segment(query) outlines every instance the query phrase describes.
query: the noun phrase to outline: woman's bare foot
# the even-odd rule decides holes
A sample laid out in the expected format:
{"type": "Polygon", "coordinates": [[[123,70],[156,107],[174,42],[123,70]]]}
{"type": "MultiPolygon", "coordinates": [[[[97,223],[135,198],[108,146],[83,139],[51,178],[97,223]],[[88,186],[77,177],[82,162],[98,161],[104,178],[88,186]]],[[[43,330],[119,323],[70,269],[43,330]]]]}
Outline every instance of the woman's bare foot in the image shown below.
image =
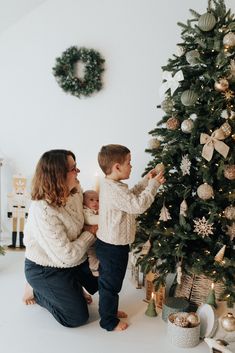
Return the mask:
{"type": "Polygon", "coordinates": [[[91,304],[93,300],[92,301],[92,296],[89,294],[83,289],[83,294],[85,299],[87,303],[87,304],[91,304]]]}
{"type": "Polygon", "coordinates": [[[119,321],[118,325],[115,327],[113,331],[122,331],[126,329],[127,329],[128,325],[128,324],[122,321],[119,321]]]}
{"type": "Polygon", "coordinates": [[[126,318],[129,316],[123,311],[118,311],[117,314],[117,318],[126,318]]]}
{"type": "Polygon", "coordinates": [[[36,301],[34,297],[33,288],[27,283],[26,282],[25,291],[23,297],[23,302],[27,305],[31,305],[36,303],[36,301]]]}

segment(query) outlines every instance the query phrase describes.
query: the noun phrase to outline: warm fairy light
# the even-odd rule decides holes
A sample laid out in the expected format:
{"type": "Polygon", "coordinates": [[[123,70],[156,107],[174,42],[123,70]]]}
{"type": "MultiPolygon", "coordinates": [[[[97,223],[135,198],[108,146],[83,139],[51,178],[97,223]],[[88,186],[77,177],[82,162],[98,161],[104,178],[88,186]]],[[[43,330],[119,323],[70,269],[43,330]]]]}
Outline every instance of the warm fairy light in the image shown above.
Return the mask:
{"type": "Polygon", "coordinates": [[[229,298],[230,296],[230,294],[229,294],[225,297],[229,298]]]}
{"type": "Polygon", "coordinates": [[[214,283],[212,282],[211,287],[212,291],[214,288],[214,283]]]}
{"type": "Polygon", "coordinates": [[[151,294],[151,298],[153,301],[154,297],[154,292],[152,292],[151,294]]]}
{"type": "Polygon", "coordinates": [[[211,273],[216,274],[216,271],[215,270],[211,273]]]}

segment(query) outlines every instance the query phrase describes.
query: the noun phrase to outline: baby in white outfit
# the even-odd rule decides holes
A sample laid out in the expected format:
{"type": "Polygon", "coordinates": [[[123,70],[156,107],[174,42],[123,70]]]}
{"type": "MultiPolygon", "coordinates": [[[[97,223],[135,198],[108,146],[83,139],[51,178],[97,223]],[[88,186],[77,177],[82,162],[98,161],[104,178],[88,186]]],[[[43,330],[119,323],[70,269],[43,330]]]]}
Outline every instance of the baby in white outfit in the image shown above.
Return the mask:
{"type": "MultiPolygon", "coordinates": [[[[99,216],[98,217],[99,205],[99,196],[97,192],[93,190],[88,190],[83,193],[83,207],[85,223],[87,225],[97,225],[99,216]]],[[[87,254],[88,254],[88,258],[89,266],[93,275],[97,277],[99,275],[98,270],[99,262],[96,256],[95,251],[94,244],[93,246],[89,248],[87,254]]]]}

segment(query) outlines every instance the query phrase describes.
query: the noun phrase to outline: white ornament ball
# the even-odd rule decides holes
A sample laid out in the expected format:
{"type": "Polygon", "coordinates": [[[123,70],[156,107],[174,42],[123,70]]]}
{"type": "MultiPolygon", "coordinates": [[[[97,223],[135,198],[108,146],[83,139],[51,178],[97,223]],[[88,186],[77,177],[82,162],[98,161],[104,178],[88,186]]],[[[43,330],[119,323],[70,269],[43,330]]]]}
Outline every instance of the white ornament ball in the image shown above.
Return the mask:
{"type": "Polygon", "coordinates": [[[216,19],[214,15],[210,13],[203,13],[205,14],[201,15],[198,21],[198,26],[201,30],[205,32],[210,31],[213,29],[216,23],[216,19]]]}
{"type": "Polygon", "coordinates": [[[186,60],[189,64],[193,66],[198,64],[199,62],[200,55],[198,51],[199,50],[192,50],[186,53],[186,60]]]}
{"type": "Polygon", "coordinates": [[[203,184],[201,184],[197,189],[197,193],[200,199],[201,198],[203,200],[207,200],[212,198],[214,196],[214,192],[212,187],[209,184],[205,183],[203,184]]]}
{"type": "Polygon", "coordinates": [[[223,39],[223,44],[227,47],[234,47],[235,45],[235,34],[232,32],[230,32],[226,34],[223,39]]]}
{"type": "Polygon", "coordinates": [[[226,207],[224,211],[224,215],[227,219],[231,220],[235,220],[235,207],[231,205],[231,206],[226,207]]]}
{"type": "Polygon", "coordinates": [[[176,54],[178,57],[182,56],[185,52],[185,50],[183,46],[179,45],[177,45],[176,48],[176,54]]]}
{"type": "Polygon", "coordinates": [[[159,148],[161,143],[160,142],[158,139],[154,138],[153,138],[149,140],[148,144],[148,148],[151,149],[157,149],[159,148]]]}
{"type": "Polygon", "coordinates": [[[193,119],[193,121],[197,119],[198,118],[197,114],[193,113],[191,114],[189,115],[191,116],[189,116],[192,121],[193,119]]]}
{"type": "Polygon", "coordinates": [[[185,133],[191,133],[194,125],[193,121],[191,119],[188,119],[184,120],[181,124],[181,130],[185,133]]]}

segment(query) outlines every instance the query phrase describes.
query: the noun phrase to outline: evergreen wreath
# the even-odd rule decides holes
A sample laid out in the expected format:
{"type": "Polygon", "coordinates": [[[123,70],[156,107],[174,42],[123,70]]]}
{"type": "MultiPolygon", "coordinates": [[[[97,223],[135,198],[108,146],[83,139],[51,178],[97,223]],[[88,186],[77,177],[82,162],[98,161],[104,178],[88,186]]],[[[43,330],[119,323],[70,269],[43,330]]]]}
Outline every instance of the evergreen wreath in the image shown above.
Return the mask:
{"type": "Polygon", "coordinates": [[[63,52],[61,57],[56,58],[56,64],[53,68],[53,73],[60,87],[67,93],[69,93],[77,97],[84,96],[89,96],[96,91],[101,90],[102,86],[101,74],[104,71],[103,64],[105,61],[98,52],[92,49],[80,48],[73,46],[63,52]],[[83,78],[77,77],[75,71],[75,64],[80,61],[84,64],[84,74],[83,78]]]}

